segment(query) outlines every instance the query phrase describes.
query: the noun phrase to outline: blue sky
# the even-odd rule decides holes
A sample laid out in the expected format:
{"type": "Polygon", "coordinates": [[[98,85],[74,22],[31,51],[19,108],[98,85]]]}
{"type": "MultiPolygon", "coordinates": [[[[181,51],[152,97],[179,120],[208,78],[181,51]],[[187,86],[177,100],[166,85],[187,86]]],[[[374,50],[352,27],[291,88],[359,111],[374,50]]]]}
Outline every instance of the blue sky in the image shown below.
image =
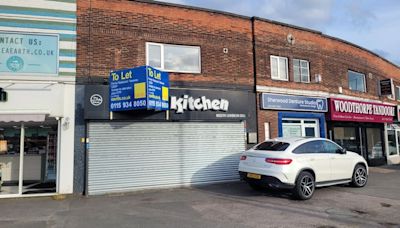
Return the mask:
{"type": "Polygon", "coordinates": [[[363,47],[376,53],[396,64],[400,66],[400,0],[294,0],[160,0],[167,2],[219,10],[247,16],[256,16],[317,30],[329,35],[343,39],[363,47]]]}

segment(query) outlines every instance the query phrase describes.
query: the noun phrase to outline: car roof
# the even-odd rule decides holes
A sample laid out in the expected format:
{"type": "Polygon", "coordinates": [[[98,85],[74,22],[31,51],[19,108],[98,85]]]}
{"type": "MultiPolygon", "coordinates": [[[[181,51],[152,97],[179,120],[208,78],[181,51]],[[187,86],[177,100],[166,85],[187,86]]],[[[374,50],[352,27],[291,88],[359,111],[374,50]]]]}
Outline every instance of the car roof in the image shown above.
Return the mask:
{"type": "Polygon", "coordinates": [[[309,139],[311,138],[303,137],[276,137],[278,138],[274,138],[270,140],[266,140],[269,141],[279,141],[289,143],[289,144],[297,142],[304,141],[308,139],[309,139]]]}

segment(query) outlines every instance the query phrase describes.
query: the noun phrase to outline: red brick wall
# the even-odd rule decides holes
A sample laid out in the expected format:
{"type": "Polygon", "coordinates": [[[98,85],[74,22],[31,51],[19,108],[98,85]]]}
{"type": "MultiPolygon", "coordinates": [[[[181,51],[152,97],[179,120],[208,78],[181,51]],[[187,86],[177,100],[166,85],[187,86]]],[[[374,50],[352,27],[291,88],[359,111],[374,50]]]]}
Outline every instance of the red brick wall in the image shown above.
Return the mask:
{"type": "Polygon", "coordinates": [[[333,93],[337,93],[340,85],[343,89],[343,94],[372,99],[381,99],[376,95],[378,94],[377,85],[380,79],[393,77],[398,84],[400,84],[400,68],[384,60],[369,52],[350,44],[334,39],[328,37],[319,33],[313,32],[272,23],[256,19],[255,24],[257,76],[257,85],[270,86],[305,90],[324,91],[333,93]],[[288,58],[289,82],[271,80],[270,60],[269,55],[283,56],[288,58]],[[312,83],[302,83],[294,82],[293,65],[293,58],[308,60],[310,63],[310,78],[312,83]],[[349,69],[366,75],[367,93],[357,92],[348,89],[348,85],[347,74],[349,69]],[[289,33],[295,37],[295,42],[293,45],[288,43],[286,38],[289,33]],[[322,78],[322,83],[315,83],[315,74],[320,74],[322,78]]]}
{"type": "Polygon", "coordinates": [[[252,46],[251,39],[251,23],[249,19],[185,8],[141,2],[122,0],[91,0],[91,5],[88,1],[80,0],[78,4],[78,54],[77,77],[108,77],[110,70],[146,65],[145,42],[156,42],[172,44],[193,45],[201,47],[201,74],[190,74],[170,73],[170,81],[183,82],[200,82],[230,85],[254,86],[252,46]],[[228,48],[228,54],[223,54],[223,48],[228,48]]]}

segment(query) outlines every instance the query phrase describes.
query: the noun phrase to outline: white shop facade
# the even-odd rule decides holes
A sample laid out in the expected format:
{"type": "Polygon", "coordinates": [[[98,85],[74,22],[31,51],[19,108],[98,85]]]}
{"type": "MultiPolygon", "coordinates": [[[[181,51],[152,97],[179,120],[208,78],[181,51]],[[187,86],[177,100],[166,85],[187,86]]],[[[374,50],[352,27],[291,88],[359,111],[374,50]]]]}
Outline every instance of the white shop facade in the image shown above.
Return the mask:
{"type": "Polygon", "coordinates": [[[42,196],[73,193],[74,145],[75,77],[75,64],[70,61],[65,62],[64,59],[74,60],[75,57],[64,57],[60,48],[74,48],[71,42],[64,43],[60,41],[62,35],[54,33],[35,33],[20,31],[0,31],[0,87],[0,198],[42,196]]]}

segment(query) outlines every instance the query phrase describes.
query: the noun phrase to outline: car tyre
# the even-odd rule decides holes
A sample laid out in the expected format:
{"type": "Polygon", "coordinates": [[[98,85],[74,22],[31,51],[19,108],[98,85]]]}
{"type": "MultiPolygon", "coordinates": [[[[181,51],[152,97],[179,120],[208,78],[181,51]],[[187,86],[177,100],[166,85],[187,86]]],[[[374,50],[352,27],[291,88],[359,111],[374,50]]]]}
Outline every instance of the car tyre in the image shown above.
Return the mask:
{"type": "Polygon", "coordinates": [[[306,200],[310,199],[313,195],[315,190],[315,178],[310,172],[304,171],[299,174],[299,175],[296,180],[295,186],[293,190],[293,196],[295,199],[302,200],[306,200]]]}
{"type": "Polygon", "coordinates": [[[358,164],[354,169],[352,179],[351,185],[355,187],[363,187],[367,184],[368,178],[368,176],[366,168],[362,165],[358,164]]]}

